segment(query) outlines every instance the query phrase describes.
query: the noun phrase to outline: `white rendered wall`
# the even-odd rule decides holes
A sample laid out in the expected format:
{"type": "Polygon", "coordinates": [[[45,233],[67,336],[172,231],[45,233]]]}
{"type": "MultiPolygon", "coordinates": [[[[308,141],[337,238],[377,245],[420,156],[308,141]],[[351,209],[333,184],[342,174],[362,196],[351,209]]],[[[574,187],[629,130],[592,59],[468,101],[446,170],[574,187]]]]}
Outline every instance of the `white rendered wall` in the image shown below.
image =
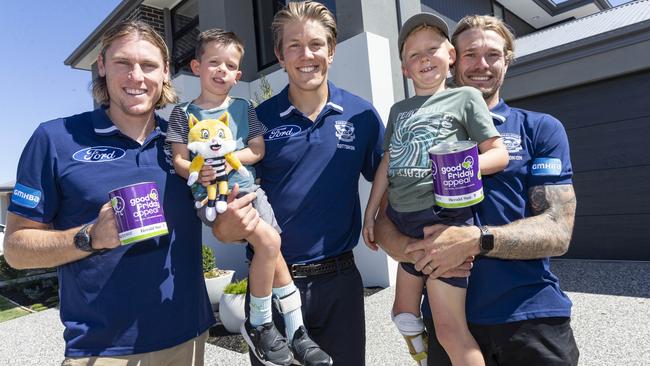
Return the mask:
{"type": "MultiPolygon", "coordinates": [[[[329,73],[329,79],[338,86],[362,97],[372,103],[385,123],[391,106],[394,102],[389,54],[389,43],[386,38],[370,33],[362,33],[337,45],[335,57],[329,73]]],[[[354,251],[357,263],[363,278],[364,286],[376,286],[387,287],[394,283],[397,263],[381,252],[373,252],[364,245],[363,239],[359,236],[359,244],[354,251]]],[[[238,244],[221,244],[213,237],[209,228],[203,227],[203,242],[214,249],[217,263],[220,268],[236,270],[235,278],[247,277],[248,265],[245,261],[245,246],[238,244]]],[[[200,89],[199,79],[189,75],[181,75],[172,80],[183,102],[198,96],[200,89]]],[[[260,93],[260,80],[249,82],[240,82],[231,90],[231,95],[252,99],[255,92],[260,93]]],[[[275,94],[282,90],[288,83],[286,74],[282,69],[265,76],[275,94]]],[[[371,185],[362,177],[359,184],[362,213],[365,208],[371,185]]]]}

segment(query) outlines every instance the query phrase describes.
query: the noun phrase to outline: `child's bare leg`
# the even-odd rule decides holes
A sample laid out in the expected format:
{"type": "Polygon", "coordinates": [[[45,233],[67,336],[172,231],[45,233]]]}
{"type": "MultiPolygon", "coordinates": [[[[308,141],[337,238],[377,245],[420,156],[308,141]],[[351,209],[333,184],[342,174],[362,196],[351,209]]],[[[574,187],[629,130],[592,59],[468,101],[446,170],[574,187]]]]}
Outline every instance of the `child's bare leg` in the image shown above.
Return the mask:
{"type": "Polygon", "coordinates": [[[424,286],[424,277],[421,277],[413,275],[404,270],[401,265],[398,265],[395,293],[396,291],[393,307],[393,314],[410,313],[420,318],[420,308],[422,297],[422,293],[424,286]]]}
{"type": "Polygon", "coordinates": [[[250,303],[250,315],[249,320],[252,326],[256,326],[268,323],[272,321],[272,288],[273,280],[277,259],[280,253],[280,238],[278,233],[266,222],[260,221],[251,235],[246,240],[254,247],[254,254],[251,262],[249,275],[250,303]]]}
{"type": "Polygon", "coordinates": [[[280,254],[277,259],[273,281],[273,288],[283,287],[289,284],[293,283],[293,280],[288,269],[288,265],[286,263],[282,254],[280,254]]]}
{"type": "Polygon", "coordinates": [[[398,267],[396,285],[396,292],[392,312],[392,319],[399,331],[404,337],[411,355],[419,366],[427,366],[427,339],[422,318],[420,314],[420,307],[424,282],[424,278],[410,274],[399,265],[398,267]]]}
{"type": "Polygon", "coordinates": [[[453,286],[437,279],[427,279],[427,290],[430,304],[437,338],[449,356],[451,361],[454,366],[485,366],[483,357],[479,347],[468,328],[465,313],[465,305],[466,289],[453,286]]]}

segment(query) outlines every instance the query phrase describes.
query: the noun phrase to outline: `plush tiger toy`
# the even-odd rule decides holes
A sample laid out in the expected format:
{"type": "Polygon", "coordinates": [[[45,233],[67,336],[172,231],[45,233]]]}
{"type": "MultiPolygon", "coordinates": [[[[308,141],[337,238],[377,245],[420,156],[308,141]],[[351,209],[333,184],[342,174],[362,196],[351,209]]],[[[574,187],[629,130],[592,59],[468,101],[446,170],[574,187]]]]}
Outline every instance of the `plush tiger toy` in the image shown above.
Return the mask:
{"type": "MultiPolygon", "coordinates": [[[[215,169],[217,176],[207,188],[207,202],[206,217],[210,222],[216,218],[216,214],[225,212],[227,208],[228,178],[226,171],[226,162],[242,176],[249,176],[250,174],[233,153],[236,149],[236,142],[228,125],[229,114],[225,112],[219,119],[207,119],[199,121],[194,115],[190,114],[189,119],[188,149],[197,155],[191,161],[187,183],[190,187],[198,180],[199,172],[203,165],[209,165],[215,169]]],[[[196,207],[201,208],[206,201],[196,201],[196,207]]]]}

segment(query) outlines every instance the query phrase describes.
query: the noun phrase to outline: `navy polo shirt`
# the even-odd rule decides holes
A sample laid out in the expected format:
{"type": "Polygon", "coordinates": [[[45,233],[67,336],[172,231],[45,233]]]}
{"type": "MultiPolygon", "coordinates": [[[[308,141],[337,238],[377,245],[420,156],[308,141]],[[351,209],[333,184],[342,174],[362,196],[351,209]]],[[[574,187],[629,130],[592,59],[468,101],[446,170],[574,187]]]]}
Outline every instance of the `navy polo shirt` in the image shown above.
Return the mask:
{"type": "Polygon", "coordinates": [[[360,173],[371,182],[381,158],[384,124],[370,103],[328,82],[328,101],[314,123],[293,106],[288,100],[288,86],[281,92],[258,106],[257,113],[260,120],[268,129],[265,135],[266,152],[264,158],[257,166],[258,175],[261,179],[261,186],[267,194],[282,232],[282,253],[289,264],[311,262],[338,255],[353,249],[358,242],[361,226],[360,203],[358,189],[360,173]]]}
{"type": "Polygon", "coordinates": [[[108,191],[145,180],[157,183],[169,231],[168,235],[121,247],[60,266],[58,270],[60,290],[60,315],[65,328],[66,356],[111,356],[150,352],[174,346],[199,335],[215,322],[205,288],[201,266],[201,225],[194,211],[192,196],[184,181],[174,174],[170,162],[163,149],[167,122],[156,117],[157,126],[142,145],[121,133],[109,119],[103,109],[42,123],[35,131],[20,157],[16,183],[9,211],[31,220],[51,224],[55,230],[69,229],[95,220],[100,207],[109,200],[108,191]]]}
{"type": "MultiPolygon", "coordinates": [[[[523,218],[532,216],[528,192],[531,187],[547,185],[572,184],[572,169],[567,135],[560,121],[549,115],[510,107],[501,100],[491,111],[494,123],[501,135],[510,157],[509,164],[503,172],[483,177],[485,199],[475,207],[476,225],[501,226],[523,218]]],[[[530,260],[504,260],[487,257],[478,257],[474,263],[467,293],[466,312],[469,323],[489,325],[539,318],[570,316],[572,303],[560,288],[559,280],[550,270],[549,258],[530,260]]]]}

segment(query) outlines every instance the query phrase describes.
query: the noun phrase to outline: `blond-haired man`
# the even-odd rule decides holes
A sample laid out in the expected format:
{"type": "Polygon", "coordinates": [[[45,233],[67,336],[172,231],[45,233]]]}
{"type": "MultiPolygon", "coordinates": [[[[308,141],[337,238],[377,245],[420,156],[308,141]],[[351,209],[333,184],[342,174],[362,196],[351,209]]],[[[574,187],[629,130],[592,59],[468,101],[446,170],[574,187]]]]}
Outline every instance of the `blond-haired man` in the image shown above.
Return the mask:
{"type": "Polygon", "coordinates": [[[130,21],[118,24],[104,35],[97,62],[99,74],[93,85],[93,94],[102,107],[94,111],[43,123],[37,128],[24,150],[19,163],[16,186],[9,210],[5,253],[7,261],[16,268],[59,267],[60,310],[66,344],[64,365],[120,365],[141,364],[164,365],[202,365],[207,329],[215,322],[202,278],[200,224],[183,180],[173,174],[171,163],[165,154],[164,144],[167,122],[154,113],[155,108],[175,101],[176,97],[169,80],[169,53],[163,40],[148,24],[130,21]],[[165,214],[169,234],[130,245],[120,245],[113,210],[107,202],[109,190],[144,181],[156,183],[165,214]]]}
{"type": "MultiPolygon", "coordinates": [[[[358,242],[361,226],[358,181],[361,173],[367,180],[372,180],[382,153],[383,124],[372,106],[366,101],[328,82],[328,71],[334,57],[336,42],[336,25],[332,13],[323,5],[315,1],[291,2],[274,17],[273,28],[275,52],[289,79],[289,85],[277,95],[257,107],[258,118],[270,129],[265,135],[266,155],[258,166],[261,186],[266,192],[283,232],[281,250],[301,295],[305,325],[311,337],[332,357],[334,364],[359,366],[365,364],[365,328],[362,280],[354,261],[352,250],[358,242]]],[[[249,208],[239,209],[245,199],[231,202],[229,210],[217,220],[214,232],[223,242],[246,237],[250,224],[255,216],[249,208]],[[244,219],[230,220],[236,214],[244,219]]]]}

